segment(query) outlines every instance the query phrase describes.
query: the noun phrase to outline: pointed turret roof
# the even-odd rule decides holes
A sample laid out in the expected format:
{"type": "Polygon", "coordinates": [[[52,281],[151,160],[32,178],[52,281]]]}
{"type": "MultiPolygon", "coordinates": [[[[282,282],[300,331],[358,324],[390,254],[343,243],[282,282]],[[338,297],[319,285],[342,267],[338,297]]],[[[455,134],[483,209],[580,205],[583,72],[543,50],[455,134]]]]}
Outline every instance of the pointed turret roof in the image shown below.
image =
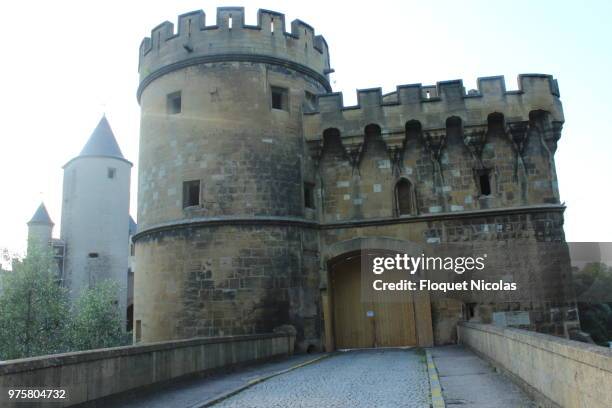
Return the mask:
{"type": "Polygon", "coordinates": [[[42,202],[34,214],[31,220],[27,223],[28,225],[33,224],[40,224],[49,225],[53,226],[54,224],[51,219],[48,213],[44,204],[42,202]]]}
{"type": "Polygon", "coordinates": [[[97,156],[114,157],[124,159],[124,158],[109,124],[105,116],[103,116],[80,153],[78,157],[89,156],[97,156]]]}

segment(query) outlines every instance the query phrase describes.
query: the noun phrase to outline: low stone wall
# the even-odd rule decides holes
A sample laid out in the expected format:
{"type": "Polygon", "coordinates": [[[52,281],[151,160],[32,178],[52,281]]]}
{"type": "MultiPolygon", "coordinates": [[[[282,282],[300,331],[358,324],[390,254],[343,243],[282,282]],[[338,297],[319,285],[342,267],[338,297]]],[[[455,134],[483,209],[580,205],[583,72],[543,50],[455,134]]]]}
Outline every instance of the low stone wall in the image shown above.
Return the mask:
{"type": "Polygon", "coordinates": [[[199,338],[62,354],[15,360],[0,363],[0,407],[24,407],[23,402],[8,398],[8,389],[63,389],[66,393],[66,399],[60,403],[50,404],[53,399],[44,401],[40,399],[35,403],[29,402],[28,407],[68,406],[81,403],[91,402],[106,397],[123,392],[209,371],[260,361],[291,354],[294,346],[294,337],[285,333],[209,338],[199,338]]]}
{"type": "Polygon", "coordinates": [[[543,407],[583,408],[612,407],[612,350],[605,348],[529,331],[472,323],[461,323],[458,328],[459,342],[465,345],[491,362],[511,377],[543,407]]]}

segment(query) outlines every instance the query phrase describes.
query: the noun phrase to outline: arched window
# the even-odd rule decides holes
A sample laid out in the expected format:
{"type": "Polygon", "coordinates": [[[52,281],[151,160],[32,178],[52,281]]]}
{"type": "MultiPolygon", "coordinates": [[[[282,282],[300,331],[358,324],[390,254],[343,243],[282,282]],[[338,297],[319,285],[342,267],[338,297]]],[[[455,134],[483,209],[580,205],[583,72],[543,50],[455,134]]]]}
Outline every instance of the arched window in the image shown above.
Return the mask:
{"type": "Polygon", "coordinates": [[[366,126],[364,130],[366,140],[367,139],[376,140],[380,138],[381,136],[381,127],[375,124],[370,124],[366,126]]]}
{"type": "Polygon", "coordinates": [[[344,151],[341,139],[340,131],[335,128],[329,128],[323,131],[323,149],[330,154],[335,157],[342,156],[344,151]]]}
{"type": "Polygon", "coordinates": [[[408,179],[402,178],[397,182],[395,187],[396,207],[397,213],[399,216],[404,215],[410,215],[414,213],[415,207],[415,197],[414,190],[412,184],[408,179]]]}
{"type": "Polygon", "coordinates": [[[372,150],[379,151],[380,149],[385,150],[384,143],[381,134],[381,129],[379,125],[373,124],[368,124],[364,129],[364,138],[363,151],[366,152],[372,150]]]}
{"type": "Polygon", "coordinates": [[[422,128],[421,124],[419,121],[415,120],[411,120],[406,123],[405,129],[406,135],[407,140],[418,140],[421,134],[422,128]]]}
{"type": "Polygon", "coordinates": [[[462,138],[462,119],[456,116],[451,116],[446,121],[446,127],[447,137],[450,141],[456,138],[462,138]]]}
{"type": "Polygon", "coordinates": [[[548,117],[549,113],[546,111],[538,109],[539,110],[534,110],[529,112],[529,120],[531,125],[534,126],[538,124],[539,123],[545,123],[548,117]]]}
{"type": "Polygon", "coordinates": [[[488,115],[487,120],[488,129],[488,133],[492,135],[497,135],[501,136],[505,134],[504,118],[503,113],[495,112],[488,115]]]}

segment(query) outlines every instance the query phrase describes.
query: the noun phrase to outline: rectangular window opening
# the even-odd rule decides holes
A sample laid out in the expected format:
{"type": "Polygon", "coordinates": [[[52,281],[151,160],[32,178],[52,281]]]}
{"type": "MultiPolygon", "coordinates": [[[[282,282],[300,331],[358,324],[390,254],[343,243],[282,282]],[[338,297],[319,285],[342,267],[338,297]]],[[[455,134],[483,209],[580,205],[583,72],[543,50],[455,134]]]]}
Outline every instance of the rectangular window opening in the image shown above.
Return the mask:
{"type": "Polygon", "coordinates": [[[116,169],[114,168],[108,168],[107,171],[107,177],[110,179],[114,179],[116,174],[116,169]]]}
{"type": "Polygon", "coordinates": [[[314,192],[314,184],[310,183],[304,183],[304,204],[306,208],[314,209],[315,207],[314,192]]]}
{"type": "Polygon", "coordinates": [[[182,106],[181,95],[181,91],[178,91],[167,95],[167,113],[170,114],[177,114],[181,113],[182,106]]]}
{"type": "Polygon", "coordinates": [[[272,108],[275,109],[288,111],[288,89],[279,87],[271,87],[272,108]]]}
{"type": "Polygon", "coordinates": [[[193,181],[185,181],[183,184],[183,208],[200,205],[200,180],[195,180],[193,181]]]}
{"type": "Polygon", "coordinates": [[[88,257],[91,258],[98,258],[99,256],[100,255],[96,252],[92,252],[88,254],[88,257]]]}
{"type": "Polygon", "coordinates": [[[479,178],[480,194],[483,196],[489,196],[491,193],[490,175],[490,171],[489,170],[485,170],[480,172],[479,172],[478,176],[479,178]]]}

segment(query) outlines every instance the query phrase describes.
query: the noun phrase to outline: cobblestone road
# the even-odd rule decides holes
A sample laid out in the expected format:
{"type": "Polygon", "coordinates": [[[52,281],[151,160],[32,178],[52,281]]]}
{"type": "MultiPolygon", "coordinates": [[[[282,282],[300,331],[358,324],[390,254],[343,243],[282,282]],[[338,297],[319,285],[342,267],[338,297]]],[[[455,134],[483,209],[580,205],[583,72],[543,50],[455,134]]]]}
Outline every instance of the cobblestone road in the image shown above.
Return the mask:
{"type": "Polygon", "coordinates": [[[215,408],[228,407],[270,408],[275,407],[283,408],[296,407],[334,407],[360,408],[391,407],[429,407],[429,387],[424,356],[413,350],[388,349],[360,350],[342,353],[267,380],[215,405],[215,408]]]}

